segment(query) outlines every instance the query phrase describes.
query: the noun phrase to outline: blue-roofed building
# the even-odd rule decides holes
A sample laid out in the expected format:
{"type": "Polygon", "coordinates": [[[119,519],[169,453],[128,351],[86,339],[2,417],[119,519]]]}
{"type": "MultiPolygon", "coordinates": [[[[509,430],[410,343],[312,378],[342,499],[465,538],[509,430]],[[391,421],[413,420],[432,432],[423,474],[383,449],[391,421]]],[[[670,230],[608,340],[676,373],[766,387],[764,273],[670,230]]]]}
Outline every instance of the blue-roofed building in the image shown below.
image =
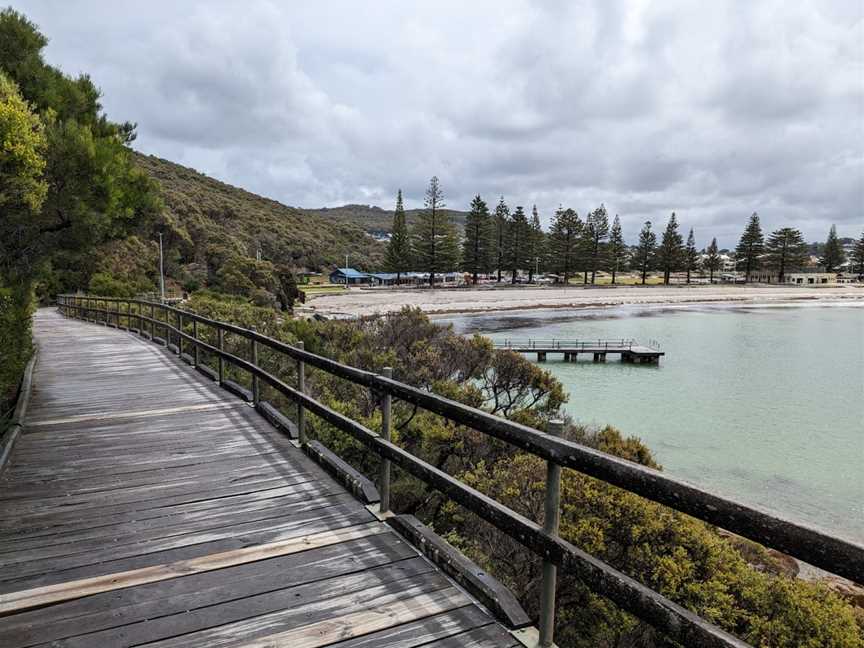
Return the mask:
{"type": "Polygon", "coordinates": [[[352,268],[337,268],[330,274],[329,278],[331,283],[338,284],[354,285],[371,283],[372,279],[370,275],[352,268]]]}

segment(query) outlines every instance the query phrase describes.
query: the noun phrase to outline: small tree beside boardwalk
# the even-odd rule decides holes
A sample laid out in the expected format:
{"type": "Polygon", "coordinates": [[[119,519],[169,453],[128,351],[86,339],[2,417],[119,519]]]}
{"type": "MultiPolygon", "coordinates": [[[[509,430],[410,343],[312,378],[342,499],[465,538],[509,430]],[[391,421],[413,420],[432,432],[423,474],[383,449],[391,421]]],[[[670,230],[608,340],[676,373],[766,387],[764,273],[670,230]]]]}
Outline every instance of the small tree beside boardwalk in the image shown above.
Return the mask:
{"type": "Polygon", "coordinates": [[[459,244],[456,229],[443,208],[445,204],[442,190],[437,176],[433,176],[427,189],[424,203],[425,208],[419,217],[413,229],[412,238],[414,258],[419,269],[429,273],[429,287],[434,287],[436,273],[448,272],[459,266],[459,244]]]}
{"type": "Polygon", "coordinates": [[[400,282],[402,273],[410,270],[412,253],[409,233],[407,228],[401,188],[397,194],[397,198],[390,240],[388,244],[385,259],[385,269],[389,272],[396,272],[398,285],[400,282]]]}

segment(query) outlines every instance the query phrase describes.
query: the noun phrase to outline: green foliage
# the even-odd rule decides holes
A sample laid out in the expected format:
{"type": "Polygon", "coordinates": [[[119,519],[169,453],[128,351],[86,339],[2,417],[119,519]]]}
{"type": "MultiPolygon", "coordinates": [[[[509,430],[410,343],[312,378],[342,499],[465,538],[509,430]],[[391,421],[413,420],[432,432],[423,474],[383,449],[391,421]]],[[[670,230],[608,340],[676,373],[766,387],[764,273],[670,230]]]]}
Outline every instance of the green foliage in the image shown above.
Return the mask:
{"type": "Polygon", "coordinates": [[[751,216],[747,226],[739,241],[736,251],[737,263],[743,263],[745,272],[745,281],[749,281],[750,273],[759,267],[759,258],[762,254],[764,250],[764,240],[758,215],[755,211],[751,216]]]}
{"type": "Polygon", "coordinates": [[[397,281],[400,274],[411,270],[411,244],[403,204],[401,188],[399,189],[394,213],[390,240],[388,244],[384,261],[384,266],[387,271],[397,273],[397,281]]]}
{"type": "MultiPolygon", "coordinates": [[[[166,274],[172,282],[185,282],[193,274],[200,287],[218,287],[221,281],[217,274],[225,260],[233,256],[255,259],[259,249],[263,259],[278,268],[321,270],[344,265],[345,255],[350,254],[352,265],[364,270],[378,269],[384,258],[385,246],[367,235],[361,227],[349,222],[290,207],[210,178],[192,169],[155,157],[135,154],[135,164],[160,185],[164,210],[160,221],[138,234],[151,240],[162,230],[167,259],[166,274]]],[[[258,287],[270,290],[265,284],[258,287]]],[[[256,280],[246,277],[254,285],[256,280]]]]}
{"type": "Polygon", "coordinates": [[[493,224],[493,245],[495,264],[497,271],[497,281],[501,283],[502,277],[502,272],[505,262],[508,226],[510,219],[510,211],[502,195],[495,209],[493,224]]]}
{"type": "Polygon", "coordinates": [[[836,226],[832,224],[826,241],[820,263],[824,268],[826,272],[837,272],[842,265],[846,262],[846,255],[842,245],[837,235],[836,226]]]}
{"type": "Polygon", "coordinates": [[[528,255],[528,250],[532,233],[526,215],[522,206],[517,206],[507,225],[505,257],[505,262],[511,273],[511,283],[515,284],[517,280],[517,275],[519,271],[530,266],[532,260],[528,255]]]}
{"type": "Polygon", "coordinates": [[[852,259],[854,272],[856,270],[859,276],[864,275],[864,232],[856,242],[853,251],[852,259]]]}
{"type": "Polygon", "coordinates": [[[691,273],[696,270],[698,262],[698,254],[696,246],[693,228],[691,228],[689,232],[683,256],[684,268],[686,272],[686,281],[689,285],[691,278],[691,273]]]}
{"type": "Polygon", "coordinates": [[[22,233],[39,215],[49,187],[43,178],[46,163],[44,157],[46,146],[46,140],[41,120],[21,97],[14,83],[0,72],[0,209],[3,215],[0,225],[0,272],[9,275],[21,276],[25,274],[20,259],[28,254],[29,239],[22,233]]]}
{"type": "Polygon", "coordinates": [[[575,271],[583,227],[583,224],[576,211],[570,208],[564,209],[559,208],[554,215],[549,235],[550,255],[550,265],[552,270],[563,275],[565,286],[569,281],[571,273],[575,271]]]}
{"type": "Polygon", "coordinates": [[[805,264],[808,258],[807,246],[799,230],[787,227],[772,232],[765,246],[765,262],[768,267],[779,272],[779,282],[783,282],[787,270],[799,268],[805,264]]]}
{"type": "Polygon", "coordinates": [[[704,264],[705,269],[709,270],[710,275],[709,280],[713,284],[714,274],[721,266],[721,259],[716,238],[713,238],[706,251],[707,255],[704,264]]]}
{"type": "Polygon", "coordinates": [[[536,203],[532,209],[532,215],[526,248],[529,275],[528,279],[531,283],[534,278],[534,272],[539,266],[541,262],[545,264],[545,260],[546,236],[542,229],[536,203]]]}
{"type": "Polygon", "coordinates": [[[675,212],[673,212],[668,222],[660,244],[656,251],[657,262],[660,269],[662,269],[664,274],[664,283],[669,285],[671,273],[677,271],[681,266],[684,259],[684,246],[682,237],[678,230],[678,224],[675,212]]]}
{"type": "Polygon", "coordinates": [[[616,215],[611,228],[608,249],[608,257],[607,259],[608,267],[611,272],[611,283],[615,285],[617,273],[626,269],[627,259],[627,247],[624,241],[620,220],[618,215],[616,215]]]}
{"type": "Polygon", "coordinates": [[[131,298],[138,294],[147,290],[148,284],[137,284],[129,281],[123,278],[118,278],[106,272],[96,272],[90,279],[88,286],[88,293],[94,295],[109,297],[131,298]]]}
{"type": "Polygon", "coordinates": [[[470,210],[466,218],[462,251],[462,269],[472,274],[473,281],[476,285],[480,273],[488,273],[494,265],[493,232],[493,222],[487,205],[478,194],[472,201],[470,210]]]}
{"type": "Polygon", "coordinates": [[[415,225],[412,232],[412,241],[417,270],[429,273],[430,286],[434,284],[434,274],[452,271],[459,267],[459,254],[458,235],[454,224],[442,209],[445,205],[442,191],[437,177],[433,177],[426,191],[425,202],[425,210],[415,225]]]}
{"type": "Polygon", "coordinates": [[[15,286],[4,287],[0,282],[0,417],[10,407],[25,367],[32,353],[31,317],[33,308],[32,292],[29,284],[18,282],[15,286]]]}
{"type": "Polygon", "coordinates": [[[647,273],[651,268],[655,261],[656,251],[656,235],[652,230],[652,222],[646,221],[641,229],[635,255],[635,261],[641,275],[641,282],[644,286],[646,282],[647,273]]]}
{"type": "Polygon", "coordinates": [[[597,269],[604,265],[605,249],[604,242],[608,236],[609,232],[608,216],[605,206],[602,205],[587,215],[585,226],[583,230],[583,249],[585,261],[585,276],[587,284],[587,273],[591,272],[591,284],[595,283],[597,269]]]}

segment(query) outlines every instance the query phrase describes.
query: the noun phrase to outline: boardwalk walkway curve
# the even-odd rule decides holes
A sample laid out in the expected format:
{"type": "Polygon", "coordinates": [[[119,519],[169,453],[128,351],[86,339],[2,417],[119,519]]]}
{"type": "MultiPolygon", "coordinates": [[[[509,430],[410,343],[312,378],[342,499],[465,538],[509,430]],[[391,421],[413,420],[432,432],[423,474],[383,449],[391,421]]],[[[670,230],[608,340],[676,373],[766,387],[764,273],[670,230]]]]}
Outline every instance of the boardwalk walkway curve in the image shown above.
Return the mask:
{"type": "Polygon", "coordinates": [[[136,335],[64,318],[55,311],[41,310],[35,318],[35,336],[41,350],[26,425],[0,481],[0,647],[63,646],[68,648],[250,646],[320,647],[515,646],[515,639],[459,588],[245,404],[136,335]]]}
{"type": "MultiPolygon", "coordinates": [[[[547,566],[556,566],[575,574],[591,588],[685,645],[716,646],[746,646],[746,644],[561,539],[555,530],[545,529],[408,453],[362,425],[334,411],[256,365],[257,347],[264,345],[299,362],[420,407],[504,441],[546,460],[551,465],[577,470],[795,556],[833,572],[854,579],[864,573],[864,547],[758,509],[713,494],[670,476],[593,450],[446,399],[389,378],[344,365],[234,325],[218,322],[169,306],[139,301],[81,296],[59,296],[60,311],[66,315],[129,328],[150,337],[193,362],[184,349],[198,355],[198,349],[222,363],[233,365],[282,394],[310,415],[317,416],[462,505],[539,555],[547,566]],[[236,335],[252,344],[249,357],[234,356],[221,348],[222,333],[236,335]],[[219,347],[208,344],[198,336],[199,325],[219,334],[219,347]]],[[[198,418],[200,413],[188,409],[190,429],[206,434],[207,423],[198,418]]],[[[160,348],[160,357],[174,366],[181,366],[160,348]]],[[[181,569],[198,568],[200,563],[180,563],[181,569]]],[[[346,499],[344,511],[333,517],[353,514],[346,499]]],[[[214,384],[197,381],[198,387],[214,390],[214,384]]],[[[222,452],[230,456],[236,451],[230,444],[222,452]]],[[[119,371],[124,362],[114,362],[112,370],[119,371]]],[[[485,633],[500,627],[488,622],[485,633]]],[[[366,627],[356,619],[351,620],[361,628],[366,627]]],[[[353,625],[345,638],[357,631],[353,625]]],[[[0,589],[0,607],[5,603],[0,589]]],[[[266,645],[284,645],[281,640],[266,645]]]]}

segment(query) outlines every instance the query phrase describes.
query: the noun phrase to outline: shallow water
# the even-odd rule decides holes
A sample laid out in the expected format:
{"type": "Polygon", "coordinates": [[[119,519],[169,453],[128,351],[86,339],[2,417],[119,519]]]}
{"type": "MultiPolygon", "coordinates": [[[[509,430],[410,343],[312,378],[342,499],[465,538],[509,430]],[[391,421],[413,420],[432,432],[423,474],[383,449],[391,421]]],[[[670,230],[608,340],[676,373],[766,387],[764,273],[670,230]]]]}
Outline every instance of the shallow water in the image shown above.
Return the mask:
{"type": "Polygon", "coordinates": [[[594,365],[588,356],[573,364],[551,355],[545,366],[560,379],[570,394],[567,410],[581,422],[613,425],[626,434],[641,437],[654,452],[665,471],[718,492],[864,542],[864,307],[816,302],[805,306],[740,307],[736,306],[636,307],[574,311],[550,310],[455,316],[438,319],[453,324],[458,333],[484,333],[495,339],[560,339],[635,338],[641,342],[657,339],[666,353],[659,367],[622,364],[611,355],[608,363],[594,365]]]}

